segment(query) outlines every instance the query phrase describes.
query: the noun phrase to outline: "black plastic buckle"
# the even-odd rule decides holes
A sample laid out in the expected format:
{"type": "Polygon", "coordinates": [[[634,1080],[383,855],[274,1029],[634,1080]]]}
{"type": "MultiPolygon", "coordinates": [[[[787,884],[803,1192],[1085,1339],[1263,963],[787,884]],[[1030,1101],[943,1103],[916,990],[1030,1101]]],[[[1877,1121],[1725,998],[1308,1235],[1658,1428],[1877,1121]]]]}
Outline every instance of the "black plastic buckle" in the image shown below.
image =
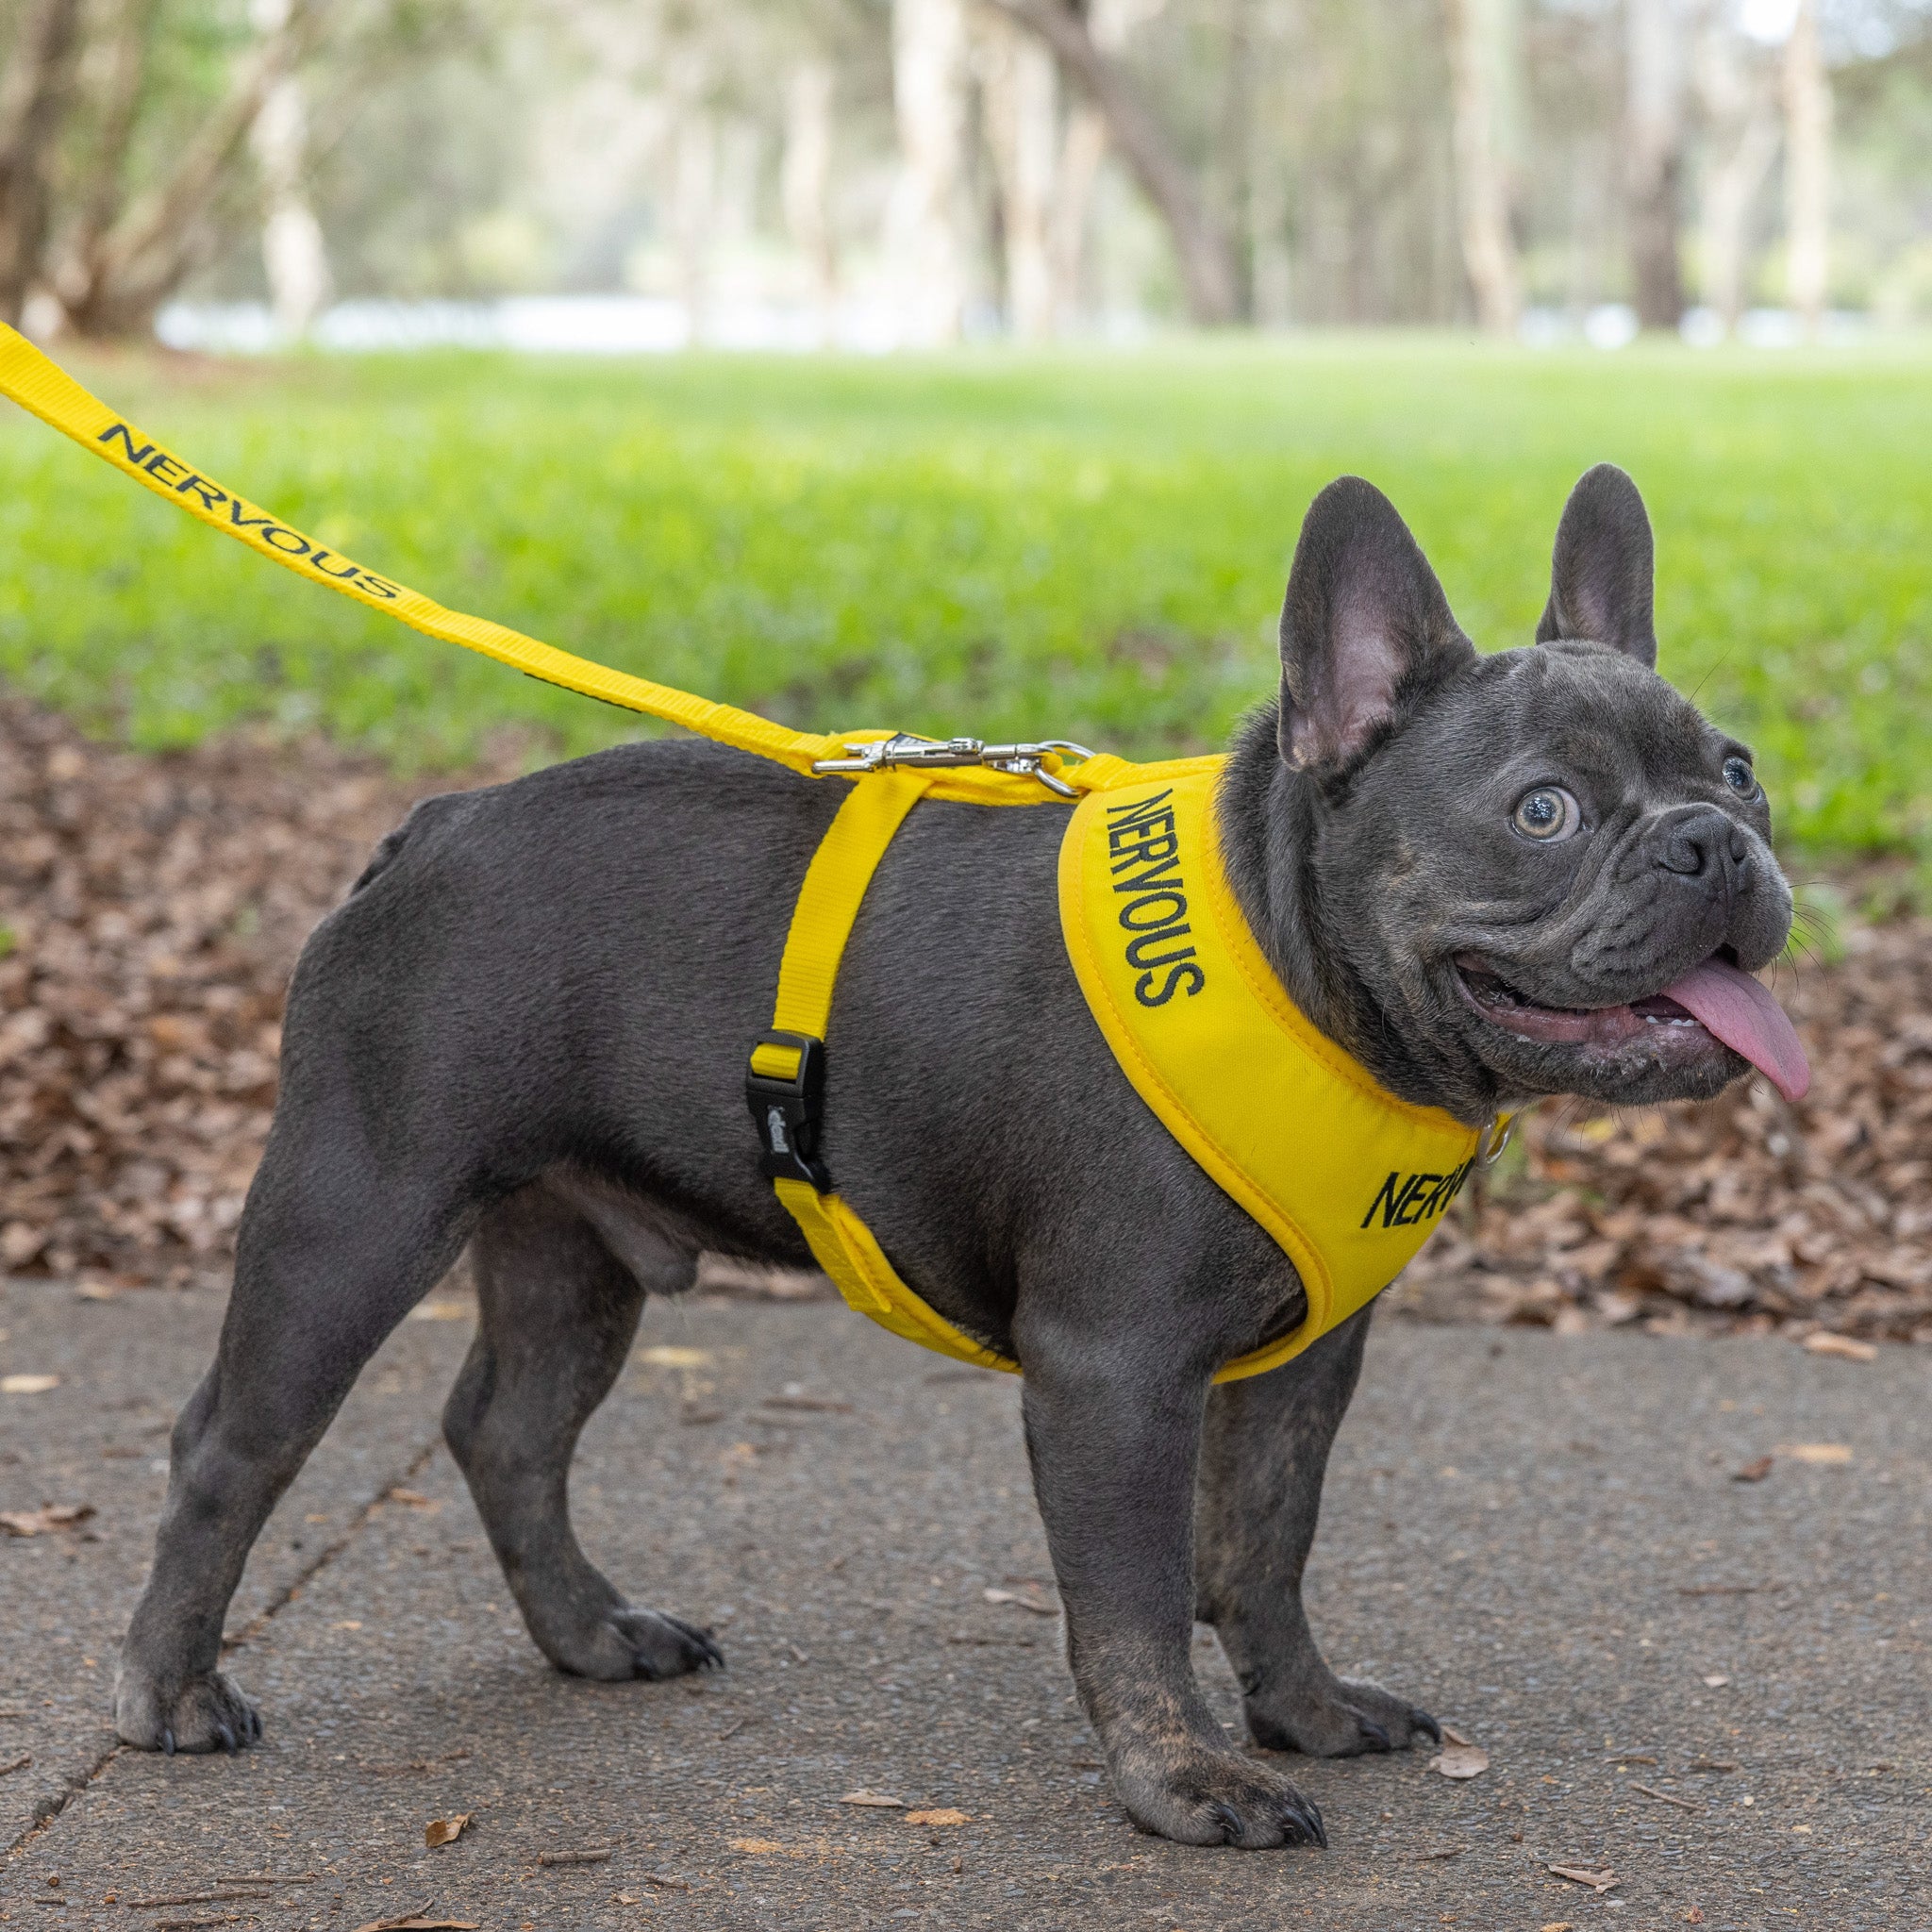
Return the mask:
{"type": "Polygon", "coordinates": [[[789,1031],[771,1031],[759,1035],[753,1049],[769,1045],[798,1050],[798,1067],[789,1081],[747,1070],[746,1098],[763,1147],[759,1169],[766,1177],[805,1180],[822,1194],[832,1191],[828,1171],[817,1158],[821,1135],[824,1076],[824,1044],[818,1037],[789,1031]]]}

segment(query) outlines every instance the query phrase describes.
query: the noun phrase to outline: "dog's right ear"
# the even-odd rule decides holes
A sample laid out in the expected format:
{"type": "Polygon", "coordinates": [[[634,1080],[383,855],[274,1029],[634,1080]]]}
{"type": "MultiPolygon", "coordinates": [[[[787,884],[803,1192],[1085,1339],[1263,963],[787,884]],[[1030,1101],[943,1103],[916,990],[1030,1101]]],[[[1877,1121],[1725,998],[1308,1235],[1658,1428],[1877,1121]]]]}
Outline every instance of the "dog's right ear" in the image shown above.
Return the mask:
{"type": "Polygon", "coordinates": [[[1293,769],[1336,773],[1365,750],[1409,693],[1475,661],[1474,648],[1456,622],[1439,580],[1390,499],[1361,477],[1344,476],[1327,486],[1309,508],[1297,542],[1280,624],[1282,673],[1278,730],[1281,757],[1293,769]]]}

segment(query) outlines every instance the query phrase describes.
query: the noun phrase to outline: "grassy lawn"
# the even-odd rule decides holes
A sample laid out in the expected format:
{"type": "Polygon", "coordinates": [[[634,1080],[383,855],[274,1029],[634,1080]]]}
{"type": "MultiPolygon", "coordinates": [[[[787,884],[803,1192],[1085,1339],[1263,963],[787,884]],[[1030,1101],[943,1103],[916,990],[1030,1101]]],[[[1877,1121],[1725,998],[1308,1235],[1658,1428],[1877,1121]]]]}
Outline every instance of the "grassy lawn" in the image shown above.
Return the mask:
{"type": "MultiPolygon", "coordinates": [[[[1757,747],[1788,844],[1812,858],[1932,846],[1932,353],[1700,357],[1673,349],[1532,355],[1397,339],[1167,349],[1124,356],[872,362],[691,358],[619,363],[459,357],[217,364],[86,358],[75,369],[95,390],[208,472],[374,569],[575,651],[799,724],[1064,736],[1124,752],[1210,745],[1273,680],[1274,624],[1300,512],[1322,483],[1349,469],[1377,481],[1409,519],[1479,646],[1526,642],[1545,592],[1548,548],[1564,491],[1589,462],[1613,458],[1638,476],[1659,533],[1662,669],[1757,747]]],[[[246,556],[0,403],[0,676],[99,727],[158,747],[252,719],[325,731],[410,763],[458,762],[492,731],[535,726],[559,751],[579,752],[634,732],[636,722],[414,635],[246,556]]]]}

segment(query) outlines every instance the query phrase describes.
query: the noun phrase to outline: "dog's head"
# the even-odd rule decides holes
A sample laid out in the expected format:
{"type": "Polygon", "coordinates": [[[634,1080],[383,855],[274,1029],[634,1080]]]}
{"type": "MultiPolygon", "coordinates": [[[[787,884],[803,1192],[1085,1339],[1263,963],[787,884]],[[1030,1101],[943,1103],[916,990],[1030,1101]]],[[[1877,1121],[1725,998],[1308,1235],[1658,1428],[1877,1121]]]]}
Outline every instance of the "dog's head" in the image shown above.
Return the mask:
{"type": "Polygon", "coordinates": [[[1497,1106],[1560,1091],[1625,1104],[1711,1096],[1756,1063],[1789,1095],[1801,1093],[1808,1074],[1790,1024],[1753,974],[1779,955],[1791,923],[1792,896],[1770,847],[1770,812],[1748,751],[1655,674],[1651,525],[1632,480],[1607,464],[1588,473],[1570,496],[1557,536],[1551,593],[1533,645],[1479,658],[1454,618],[1438,579],[1391,504],[1364,480],[1344,477],[1316,499],[1301,531],[1283,612],[1274,794],[1300,818],[1296,921],[1357,1050],[1401,1090],[1477,1119],[1497,1106]]]}

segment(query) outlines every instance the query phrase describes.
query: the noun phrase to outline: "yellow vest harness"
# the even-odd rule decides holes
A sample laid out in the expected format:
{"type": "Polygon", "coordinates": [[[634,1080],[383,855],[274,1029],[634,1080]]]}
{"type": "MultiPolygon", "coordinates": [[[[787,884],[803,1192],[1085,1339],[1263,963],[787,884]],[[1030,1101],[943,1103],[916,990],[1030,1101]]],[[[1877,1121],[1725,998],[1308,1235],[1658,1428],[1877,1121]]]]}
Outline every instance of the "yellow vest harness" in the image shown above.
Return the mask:
{"type": "MultiPolygon", "coordinates": [[[[1058,855],[1060,929],[1085,999],[1116,1058],[1147,1106],[1203,1169],[1270,1234],[1293,1263],[1307,1291],[1307,1318],[1292,1331],[1223,1366],[1216,1380],[1236,1380],[1279,1366],[1366,1305],[1413,1258],[1469,1174],[1480,1136],[1447,1114],[1393,1097],[1292,1005],[1257,943],[1224,874],[1213,812],[1223,758],[1137,765],[1108,759],[1070,814],[1058,855]]],[[[762,1168],[848,1305],[903,1338],[977,1365],[1016,1373],[1020,1366],[949,1324],[903,1282],[864,1222],[835,1191],[820,1155],[825,1030],[838,967],[871,876],[903,819],[931,786],[931,773],[885,767],[854,787],[813,858],[792,912],[772,1024],[751,1053],[746,1094],[764,1146],[762,1168]]],[[[1038,789],[1010,802],[1052,806],[1038,789]]]]}
{"type": "Polygon", "coordinates": [[[1225,878],[1213,817],[1219,758],[1138,765],[1061,743],[988,746],[968,739],[941,743],[873,732],[832,738],[790,730],[762,718],[586,660],[484,619],[455,611],[318,543],[186,462],[94,397],[15,331],[0,323],[0,392],[178,508],[286,568],[436,638],[479,652],[539,678],[660,719],[807,774],[851,779],[851,790],[812,859],[791,916],[772,1025],[752,1051],[746,1090],[777,1194],[851,1307],[910,1341],[980,1365],[1017,1373],[1019,1367],[950,1325],[902,1282],[860,1217],[835,1192],[819,1155],[825,1029],[839,964],[874,871],[906,815],[922,797],[985,805],[1043,807],[1074,800],[1060,846],[1058,894],[1062,936],[1089,1008],[1135,1090],[1185,1150],[1283,1248],[1307,1290],[1307,1318],[1292,1332],[1223,1367],[1217,1381],[1254,1375],[1289,1359],[1371,1301],[1418,1250],[1467,1177],[1481,1137],[1444,1113],[1396,1099],[1293,1007],[1254,939],[1225,878]]]}

